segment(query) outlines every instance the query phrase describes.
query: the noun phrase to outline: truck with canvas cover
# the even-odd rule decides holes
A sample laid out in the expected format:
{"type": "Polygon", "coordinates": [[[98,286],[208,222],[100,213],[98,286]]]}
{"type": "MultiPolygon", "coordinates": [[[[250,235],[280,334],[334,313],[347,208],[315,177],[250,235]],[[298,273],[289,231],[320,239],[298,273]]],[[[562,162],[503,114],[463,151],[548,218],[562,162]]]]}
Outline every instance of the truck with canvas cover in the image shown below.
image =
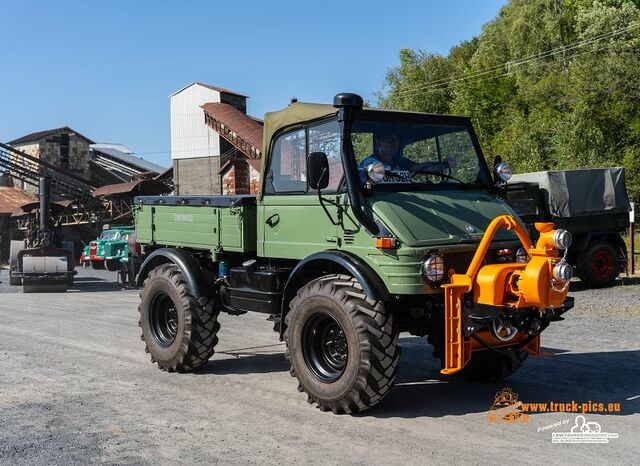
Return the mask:
{"type": "MultiPolygon", "coordinates": [[[[284,110],[265,115],[260,193],[256,196],[173,196],[139,197],[135,200],[136,240],[146,258],[137,279],[142,286],[139,324],[150,359],[165,371],[190,371],[208,362],[218,340],[220,311],[236,316],[252,311],[266,314],[285,344],[292,375],[311,403],[335,413],[354,413],[376,405],[387,395],[396,377],[400,352],[398,336],[401,331],[427,337],[442,365],[442,374],[458,374],[473,380],[496,381],[516,371],[529,354],[539,353],[541,332],[573,305],[567,294],[571,270],[561,255],[570,243],[570,235],[548,223],[538,223],[539,239],[534,246],[514,211],[498,197],[504,186],[492,177],[469,119],[464,117],[365,109],[356,94],[337,94],[332,105],[293,102],[284,110]]],[[[508,178],[509,166],[500,163],[493,176],[508,178]]]]}
{"type": "Polygon", "coordinates": [[[565,229],[571,233],[573,240],[567,254],[567,261],[576,268],[577,274],[585,285],[593,288],[611,285],[619,274],[625,270],[628,256],[627,248],[620,233],[629,228],[629,213],[631,209],[625,185],[624,168],[620,167],[557,171],[545,171],[513,175],[507,188],[506,200],[514,209],[535,236],[534,222],[553,222],[556,227],[565,229]]]}

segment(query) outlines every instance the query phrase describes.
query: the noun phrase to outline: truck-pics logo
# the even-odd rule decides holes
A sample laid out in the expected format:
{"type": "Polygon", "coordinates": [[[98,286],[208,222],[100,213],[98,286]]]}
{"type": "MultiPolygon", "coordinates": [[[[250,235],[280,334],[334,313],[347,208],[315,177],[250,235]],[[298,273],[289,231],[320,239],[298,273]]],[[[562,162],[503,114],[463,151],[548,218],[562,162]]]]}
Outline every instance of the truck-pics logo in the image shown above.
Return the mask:
{"type": "Polygon", "coordinates": [[[609,443],[609,439],[620,437],[618,433],[613,433],[603,432],[599,423],[587,421],[584,415],[577,415],[570,432],[556,432],[552,433],[552,443],[609,443]]]}

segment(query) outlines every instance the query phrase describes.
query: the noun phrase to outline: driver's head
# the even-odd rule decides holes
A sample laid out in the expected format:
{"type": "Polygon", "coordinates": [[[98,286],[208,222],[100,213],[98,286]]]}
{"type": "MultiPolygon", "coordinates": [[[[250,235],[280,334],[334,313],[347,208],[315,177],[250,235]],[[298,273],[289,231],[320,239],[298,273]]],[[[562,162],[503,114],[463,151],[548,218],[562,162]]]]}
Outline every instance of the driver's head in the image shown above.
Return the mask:
{"type": "Polygon", "coordinates": [[[375,135],[375,154],[381,158],[387,161],[391,161],[395,157],[398,152],[399,144],[399,140],[398,136],[394,133],[380,133],[375,135]]]}

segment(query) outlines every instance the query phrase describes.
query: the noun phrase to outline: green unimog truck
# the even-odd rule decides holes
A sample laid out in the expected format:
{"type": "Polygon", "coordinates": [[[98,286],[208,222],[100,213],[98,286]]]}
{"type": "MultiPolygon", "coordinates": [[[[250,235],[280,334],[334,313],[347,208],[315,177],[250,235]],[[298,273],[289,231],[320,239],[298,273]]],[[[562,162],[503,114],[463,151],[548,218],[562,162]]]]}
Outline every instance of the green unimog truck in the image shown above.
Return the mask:
{"type": "Polygon", "coordinates": [[[235,315],[258,311],[272,317],[299,387],[319,409],[351,414],[375,405],[387,394],[395,381],[400,354],[398,332],[427,336],[442,364],[442,374],[460,374],[472,380],[497,380],[516,371],[528,354],[538,354],[541,332],[573,305],[566,293],[572,270],[558,252],[569,247],[571,235],[546,223],[535,225],[541,235],[534,247],[514,212],[500,197],[510,167],[503,163],[489,170],[469,118],[365,109],[359,95],[338,93],[332,105],[293,102],[286,109],[265,115],[261,187],[258,196],[168,196],[138,197],[135,201],[135,237],[145,258],[138,276],[141,292],[139,323],[150,359],[165,371],[191,371],[208,362],[218,341],[220,311],[235,315]]]}

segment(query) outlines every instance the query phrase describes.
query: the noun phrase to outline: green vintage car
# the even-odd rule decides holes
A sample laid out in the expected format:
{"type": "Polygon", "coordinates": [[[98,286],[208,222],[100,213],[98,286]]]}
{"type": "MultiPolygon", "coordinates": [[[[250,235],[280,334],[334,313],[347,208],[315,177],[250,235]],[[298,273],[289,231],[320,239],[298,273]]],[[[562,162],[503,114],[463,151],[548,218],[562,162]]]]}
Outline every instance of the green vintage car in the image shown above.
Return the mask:
{"type": "Polygon", "coordinates": [[[113,271],[117,270],[121,259],[128,257],[128,235],[134,231],[134,227],[116,227],[102,232],[99,238],[91,242],[84,248],[83,253],[80,259],[81,265],[90,264],[93,269],[100,269],[107,268],[107,270],[113,271]]]}

